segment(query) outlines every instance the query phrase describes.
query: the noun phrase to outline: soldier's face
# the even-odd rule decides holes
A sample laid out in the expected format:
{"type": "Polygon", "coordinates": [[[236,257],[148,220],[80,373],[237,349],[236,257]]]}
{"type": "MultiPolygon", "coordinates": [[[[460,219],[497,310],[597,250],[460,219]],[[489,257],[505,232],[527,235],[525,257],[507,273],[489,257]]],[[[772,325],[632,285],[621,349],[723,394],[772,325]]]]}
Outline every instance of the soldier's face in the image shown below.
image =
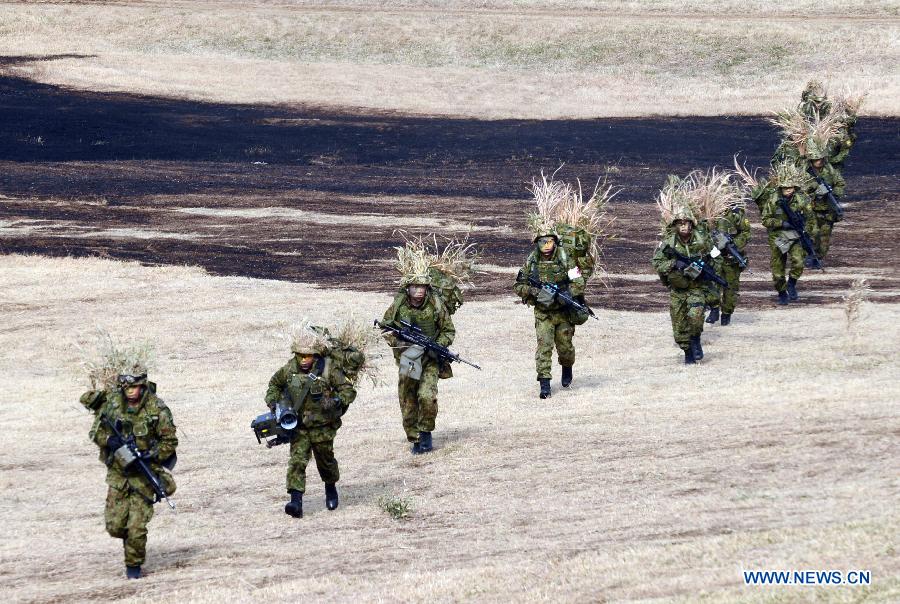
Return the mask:
{"type": "Polygon", "coordinates": [[[303,371],[308,372],[312,368],[315,358],[315,356],[311,354],[297,354],[298,362],[300,367],[303,371]]]}
{"type": "Polygon", "coordinates": [[[680,237],[685,238],[689,237],[692,233],[693,225],[690,221],[686,220],[679,220],[676,224],[676,231],[680,237]]]}
{"type": "Polygon", "coordinates": [[[812,165],[816,170],[821,169],[824,165],[825,161],[822,157],[818,159],[812,161],[812,165]]]}
{"type": "Polygon", "coordinates": [[[545,258],[549,258],[553,253],[555,251],[556,243],[553,237],[541,237],[538,241],[539,249],[541,253],[545,258]]]}
{"type": "Polygon", "coordinates": [[[417,307],[421,306],[425,299],[427,294],[427,287],[423,285],[410,285],[407,289],[407,294],[410,302],[413,306],[417,307]]]}
{"type": "Polygon", "coordinates": [[[795,187],[783,187],[782,189],[781,187],[782,196],[788,199],[792,197],[795,191],[795,187]]]}
{"type": "Polygon", "coordinates": [[[131,385],[124,388],[124,393],[127,401],[132,403],[140,400],[142,392],[142,385],[131,385]]]}

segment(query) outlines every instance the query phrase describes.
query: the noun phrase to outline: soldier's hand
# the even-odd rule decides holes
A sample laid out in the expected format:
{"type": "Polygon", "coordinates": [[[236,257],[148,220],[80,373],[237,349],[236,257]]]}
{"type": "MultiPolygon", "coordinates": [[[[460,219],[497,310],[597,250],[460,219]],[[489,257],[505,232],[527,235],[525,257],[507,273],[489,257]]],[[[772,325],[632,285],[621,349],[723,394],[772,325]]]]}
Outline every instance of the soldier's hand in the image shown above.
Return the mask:
{"type": "Polygon", "coordinates": [[[124,443],[122,439],[115,435],[112,435],[107,439],[105,447],[111,451],[115,451],[124,445],[124,443]]]}
{"type": "Polygon", "coordinates": [[[788,230],[792,230],[794,228],[789,221],[783,221],[782,224],[782,229],[788,230]]]}

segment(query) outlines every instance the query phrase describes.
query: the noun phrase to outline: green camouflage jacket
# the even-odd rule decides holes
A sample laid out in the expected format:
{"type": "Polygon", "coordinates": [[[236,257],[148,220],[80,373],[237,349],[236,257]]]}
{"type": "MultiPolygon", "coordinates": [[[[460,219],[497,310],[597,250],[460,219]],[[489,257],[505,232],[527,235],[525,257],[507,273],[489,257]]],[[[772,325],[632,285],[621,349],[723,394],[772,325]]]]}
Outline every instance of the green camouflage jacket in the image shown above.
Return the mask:
{"type": "MultiPolygon", "coordinates": [[[[731,236],[738,250],[743,254],[750,238],[750,223],[743,208],[737,208],[728,212],[722,217],[717,220],[716,229],[731,236]]],[[[735,260],[722,249],[723,254],[725,261],[736,264],[735,260]]]]}
{"type": "MultiPolygon", "coordinates": [[[[823,168],[817,172],[823,179],[827,183],[832,187],[835,196],[839,198],[843,196],[845,191],[845,182],[839,170],[826,161],[823,168]]],[[[817,195],[816,192],[819,187],[818,182],[812,181],[810,185],[805,192],[812,200],[812,207],[816,212],[825,213],[830,212],[830,206],[827,200],[827,195],[817,195]]],[[[808,171],[812,175],[816,174],[815,169],[810,167],[808,171]]]]}
{"type": "Polygon", "coordinates": [[[691,279],[675,268],[676,259],[666,254],[667,250],[673,249],[682,255],[694,259],[702,259],[715,268],[715,264],[710,257],[710,252],[715,248],[706,228],[697,227],[692,231],[691,238],[687,243],[683,242],[674,229],[670,228],[666,229],[662,240],[657,247],[651,262],[664,285],[673,289],[682,290],[707,287],[707,283],[698,278],[691,279]]]}
{"type": "MultiPolygon", "coordinates": [[[[441,346],[450,347],[455,337],[455,327],[449,312],[439,296],[435,296],[430,288],[425,300],[420,308],[415,308],[410,305],[406,295],[396,296],[393,302],[383,315],[383,322],[400,328],[399,321],[403,320],[420,328],[422,332],[441,346]]],[[[399,342],[391,335],[387,335],[386,338],[393,349],[396,361],[400,356],[404,342],[399,342]]]]}
{"type": "MultiPolygon", "coordinates": [[[[764,202],[762,208],[762,224],[771,233],[778,233],[786,230],[782,224],[787,220],[787,216],[779,204],[780,194],[776,188],[764,202]]],[[[791,209],[800,213],[806,221],[806,232],[814,238],[818,231],[816,219],[810,200],[804,193],[796,192],[791,198],[788,205],[791,209]]]]}
{"type": "Polygon", "coordinates": [[[303,372],[296,354],[281,368],[270,379],[265,398],[266,403],[272,410],[281,399],[296,412],[300,421],[300,429],[340,428],[341,424],[341,417],[355,399],[357,393],[353,385],[330,356],[316,356],[310,372],[303,372]]]}
{"type": "Polygon", "coordinates": [[[103,399],[89,435],[91,439],[101,449],[101,459],[108,464],[106,483],[119,491],[129,486],[149,499],[153,499],[153,491],[141,476],[132,470],[123,471],[111,458],[113,451],[108,451],[106,447],[107,440],[111,435],[111,431],[101,420],[106,417],[114,424],[120,419],[122,436],[134,435],[137,446],[140,450],[151,454],[150,466],[160,477],[169,494],[174,493],[174,483],[169,475],[159,464],[170,459],[175,454],[178,443],[175,426],[171,412],[162,400],[149,388],[145,388],[144,394],[138,405],[134,407],[128,405],[123,393],[120,389],[100,393],[91,391],[82,396],[82,401],[87,398],[95,400],[103,399]]]}
{"type": "MultiPolygon", "coordinates": [[[[534,248],[528,256],[516,279],[514,290],[526,304],[535,305],[536,299],[533,289],[526,279],[531,276],[542,282],[556,284],[563,288],[567,288],[573,296],[580,296],[584,294],[585,286],[585,279],[576,263],[566,252],[562,246],[558,246],[549,260],[543,260],[536,243],[534,248]]],[[[566,310],[565,305],[555,300],[552,305],[541,309],[547,311],[566,310]]]]}

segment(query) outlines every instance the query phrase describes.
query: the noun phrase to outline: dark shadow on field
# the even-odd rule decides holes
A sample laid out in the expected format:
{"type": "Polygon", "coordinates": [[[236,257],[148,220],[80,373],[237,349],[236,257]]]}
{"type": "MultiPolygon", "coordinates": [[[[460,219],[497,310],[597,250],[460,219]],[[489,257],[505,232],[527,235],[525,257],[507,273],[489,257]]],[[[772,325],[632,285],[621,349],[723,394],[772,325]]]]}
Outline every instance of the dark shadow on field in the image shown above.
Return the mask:
{"type": "MultiPolygon", "coordinates": [[[[607,308],[665,309],[665,292],[657,282],[628,280],[628,273],[647,273],[658,231],[654,197],[666,174],[719,165],[729,166],[739,150],[750,166],[766,164],[778,138],[763,118],[706,117],[574,120],[486,120],[407,116],[381,112],[302,107],[231,105],[116,93],[77,91],[9,74],[12,65],[80,56],[57,56],[0,58],[0,102],[0,251],[80,256],[95,255],[154,264],[193,264],[219,274],[291,280],[356,289],[386,291],[392,289],[391,247],[398,243],[395,226],[415,234],[435,230],[449,235],[472,223],[472,239],[483,248],[485,263],[508,267],[519,266],[529,248],[523,214],[529,207],[525,185],[535,176],[563,165],[559,178],[580,178],[588,186],[608,172],[612,184],[626,188],[612,206],[618,238],[606,247],[606,266],[615,276],[610,289],[594,288],[593,302],[607,308]]],[[[885,267],[884,258],[897,257],[895,216],[888,203],[900,197],[900,120],[863,118],[859,127],[859,140],[846,173],[852,211],[836,231],[830,266],[885,267]],[[883,257],[873,258],[872,248],[882,249],[883,257]]],[[[475,297],[509,293],[511,275],[492,273],[479,279],[475,297]]],[[[755,272],[766,272],[769,256],[763,232],[756,232],[749,253],[755,272]]],[[[827,283],[835,292],[848,286],[850,278],[827,283]]],[[[761,284],[751,283],[747,290],[763,290],[761,284]]],[[[756,306],[758,296],[745,299],[756,306]]]]}

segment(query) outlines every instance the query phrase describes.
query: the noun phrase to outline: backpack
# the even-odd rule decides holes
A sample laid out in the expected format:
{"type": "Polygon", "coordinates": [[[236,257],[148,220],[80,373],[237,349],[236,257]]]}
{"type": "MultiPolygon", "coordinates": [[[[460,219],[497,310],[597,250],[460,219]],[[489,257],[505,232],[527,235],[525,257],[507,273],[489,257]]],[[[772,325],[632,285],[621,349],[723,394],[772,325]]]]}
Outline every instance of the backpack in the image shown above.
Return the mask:
{"type": "Polygon", "coordinates": [[[463,303],[463,294],[456,280],[446,273],[432,267],[429,271],[432,289],[440,298],[450,315],[453,315],[463,303]]]}
{"type": "Polygon", "coordinates": [[[595,266],[595,258],[591,255],[591,250],[593,242],[592,237],[582,228],[565,224],[558,224],[556,228],[561,246],[566,252],[580,270],[586,281],[592,276],[595,266]]]}
{"type": "Polygon", "coordinates": [[[345,375],[349,382],[355,385],[358,380],[359,373],[366,360],[365,354],[356,347],[346,344],[334,337],[329,336],[329,340],[331,348],[328,354],[335,366],[345,375]]]}

